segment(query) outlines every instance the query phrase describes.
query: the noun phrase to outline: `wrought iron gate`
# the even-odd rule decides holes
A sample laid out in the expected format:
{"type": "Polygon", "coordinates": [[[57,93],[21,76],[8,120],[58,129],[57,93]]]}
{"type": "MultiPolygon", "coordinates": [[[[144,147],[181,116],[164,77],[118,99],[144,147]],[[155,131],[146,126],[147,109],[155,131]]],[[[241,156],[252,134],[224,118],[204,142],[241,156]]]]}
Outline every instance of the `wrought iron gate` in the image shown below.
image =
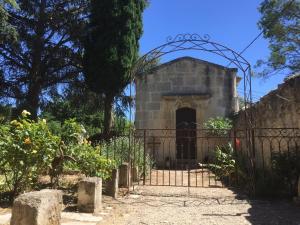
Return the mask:
{"type": "Polygon", "coordinates": [[[137,184],[156,186],[211,187],[238,186],[241,173],[246,173],[252,183],[259,178],[263,182],[265,181],[267,174],[272,175],[273,163],[274,157],[278,155],[285,155],[289,157],[296,154],[300,154],[300,129],[294,128],[289,129],[271,128],[258,128],[249,130],[218,130],[196,129],[158,129],[136,130],[133,136],[133,140],[131,152],[133,175],[133,181],[137,184]],[[253,135],[252,142],[253,148],[249,150],[248,145],[249,134],[253,135]],[[255,170],[254,174],[251,173],[253,166],[255,170]],[[195,150],[195,156],[190,152],[195,150]]]}

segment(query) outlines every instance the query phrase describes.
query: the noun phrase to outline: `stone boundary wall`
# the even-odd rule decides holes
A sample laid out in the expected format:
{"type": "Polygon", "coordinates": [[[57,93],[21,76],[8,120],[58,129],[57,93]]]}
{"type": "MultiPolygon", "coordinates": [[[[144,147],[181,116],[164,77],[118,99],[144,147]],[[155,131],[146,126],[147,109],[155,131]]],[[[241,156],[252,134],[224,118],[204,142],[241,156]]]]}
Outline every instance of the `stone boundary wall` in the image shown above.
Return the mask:
{"type": "MultiPolygon", "coordinates": [[[[270,168],[272,155],[279,153],[289,153],[297,150],[300,145],[299,130],[295,129],[284,129],[287,128],[300,128],[300,74],[286,79],[284,83],[279,85],[277,89],[272,91],[260,99],[260,101],[254,104],[252,109],[253,121],[255,126],[254,133],[254,139],[255,160],[257,167],[264,168],[270,168]],[[284,128],[282,129],[273,129],[275,128],[284,128]]],[[[244,129],[245,123],[245,110],[241,110],[234,118],[234,125],[237,130],[244,129]]]]}
{"type": "MultiPolygon", "coordinates": [[[[272,91],[260,99],[253,107],[253,115],[254,123],[255,127],[262,128],[300,128],[300,74],[286,79],[284,83],[279,85],[277,89],[272,91]]],[[[241,110],[235,117],[235,124],[238,129],[244,126],[245,111],[241,110]]]]}

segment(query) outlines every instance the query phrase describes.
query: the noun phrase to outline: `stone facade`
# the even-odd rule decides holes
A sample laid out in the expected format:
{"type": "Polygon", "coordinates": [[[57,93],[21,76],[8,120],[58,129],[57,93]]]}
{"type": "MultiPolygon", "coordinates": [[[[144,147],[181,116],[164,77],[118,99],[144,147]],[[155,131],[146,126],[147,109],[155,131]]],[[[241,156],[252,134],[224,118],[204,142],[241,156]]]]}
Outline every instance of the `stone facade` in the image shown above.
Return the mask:
{"type": "Polygon", "coordinates": [[[162,129],[169,128],[176,128],[175,114],[177,109],[184,107],[188,107],[196,109],[198,127],[200,128],[205,121],[211,117],[222,116],[227,116],[238,111],[237,93],[236,88],[238,80],[237,73],[237,69],[228,69],[222,66],[201,60],[188,57],[183,57],[161,65],[154,69],[152,73],[142,75],[136,78],[136,113],[135,124],[137,129],[143,129],[158,128],[162,129]]]}
{"type": "MultiPolygon", "coordinates": [[[[218,116],[227,117],[239,111],[236,87],[240,79],[237,75],[237,69],[224,67],[220,65],[189,57],[182,57],[161,65],[151,70],[151,73],[141,75],[136,78],[136,108],[135,127],[138,129],[176,129],[178,123],[176,114],[179,109],[192,109],[195,113],[195,128],[202,129],[203,125],[209,118],[218,116]]],[[[174,139],[170,145],[171,150],[168,157],[168,161],[174,159],[176,150],[174,139]]],[[[158,154],[156,157],[162,159],[162,151],[158,150],[158,154]]],[[[202,157],[199,153],[196,157],[202,157]]]]}

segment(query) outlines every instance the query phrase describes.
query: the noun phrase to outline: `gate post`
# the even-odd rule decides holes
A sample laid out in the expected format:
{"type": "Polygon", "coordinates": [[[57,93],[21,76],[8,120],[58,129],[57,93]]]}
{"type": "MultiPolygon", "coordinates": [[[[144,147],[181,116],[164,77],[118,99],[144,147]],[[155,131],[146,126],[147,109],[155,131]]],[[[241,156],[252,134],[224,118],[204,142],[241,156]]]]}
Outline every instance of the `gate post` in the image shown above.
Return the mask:
{"type": "Polygon", "coordinates": [[[233,133],[234,148],[235,162],[235,169],[236,181],[236,185],[240,184],[239,183],[238,167],[237,162],[238,164],[238,160],[237,145],[237,140],[238,142],[236,129],[234,126],[233,133]]]}
{"type": "Polygon", "coordinates": [[[131,184],[131,172],[130,163],[124,163],[119,166],[119,186],[122,187],[126,188],[130,188],[131,184]]]}
{"type": "Polygon", "coordinates": [[[254,139],[255,141],[254,134],[254,129],[252,128],[248,128],[250,129],[245,129],[246,139],[247,146],[246,146],[249,159],[248,159],[250,164],[248,170],[249,170],[250,186],[251,187],[250,194],[254,196],[255,195],[256,183],[256,179],[255,174],[256,176],[255,165],[255,150],[254,139]]]}
{"type": "Polygon", "coordinates": [[[143,185],[147,184],[146,183],[146,131],[145,129],[143,134],[144,138],[143,136],[144,142],[144,149],[143,164],[143,185]]]}
{"type": "Polygon", "coordinates": [[[252,155],[253,166],[252,164],[253,168],[252,167],[253,174],[253,194],[255,197],[256,193],[256,154],[255,150],[256,152],[255,145],[255,132],[254,128],[251,128],[251,141],[252,153],[251,157],[252,155]]]}
{"type": "MultiPolygon", "coordinates": [[[[188,157],[187,155],[188,161],[188,169],[187,167],[188,171],[188,194],[190,194],[190,188],[189,190],[190,186],[190,181],[191,183],[190,179],[190,175],[191,165],[190,166],[191,162],[191,141],[192,141],[189,132],[188,134],[188,157]]],[[[188,131],[191,132],[191,131],[192,130],[188,131]]]]}

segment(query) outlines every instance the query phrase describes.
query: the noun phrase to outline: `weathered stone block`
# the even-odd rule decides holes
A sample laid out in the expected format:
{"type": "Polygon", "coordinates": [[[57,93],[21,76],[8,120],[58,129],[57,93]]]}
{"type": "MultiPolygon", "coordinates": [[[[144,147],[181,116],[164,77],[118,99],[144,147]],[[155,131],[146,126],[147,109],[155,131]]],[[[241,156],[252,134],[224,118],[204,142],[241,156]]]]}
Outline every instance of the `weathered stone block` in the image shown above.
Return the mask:
{"type": "Polygon", "coordinates": [[[96,213],[100,211],[102,206],[102,179],[97,177],[89,177],[79,182],[78,187],[78,210],[82,212],[91,213],[96,213]]]}
{"type": "Polygon", "coordinates": [[[151,96],[151,101],[154,102],[159,102],[161,98],[161,94],[156,92],[150,92],[151,96]]]}
{"type": "Polygon", "coordinates": [[[111,177],[107,182],[106,189],[106,193],[110,196],[114,198],[117,198],[118,194],[119,180],[119,171],[118,169],[114,169],[113,168],[111,177]]]}
{"type": "Polygon", "coordinates": [[[198,79],[200,79],[195,77],[189,76],[191,77],[187,77],[184,81],[184,84],[188,86],[196,86],[198,82],[198,79]]]}
{"type": "Polygon", "coordinates": [[[119,186],[122,187],[130,187],[131,176],[130,165],[127,163],[123,163],[123,164],[119,166],[119,186]]]}
{"type": "Polygon", "coordinates": [[[191,70],[190,65],[187,63],[189,62],[183,61],[176,63],[175,66],[177,72],[190,72],[191,70]]]}
{"type": "Polygon", "coordinates": [[[62,192],[57,190],[49,190],[45,189],[40,191],[26,193],[21,195],[15,199],[12,210],[12,216],[10,224],[13,225],[60,225],[61,214],[62,206],[62,192]]]}
{"type": "Polygon", "coordinates": [[[156,89],[155,90],[165,91],[169,91],[171,88],[171,83],[169,82],[162,82],[158,84],[155,84],[156,89]]]}
{"type": "Polygon", "coordinates": [[[148,103],[146,106],[146,110],[151,110],[149,111],[154,110],[159,110],[160,108],[160,103],[158,102],[151,102],[152,103],[148,103]]]}

